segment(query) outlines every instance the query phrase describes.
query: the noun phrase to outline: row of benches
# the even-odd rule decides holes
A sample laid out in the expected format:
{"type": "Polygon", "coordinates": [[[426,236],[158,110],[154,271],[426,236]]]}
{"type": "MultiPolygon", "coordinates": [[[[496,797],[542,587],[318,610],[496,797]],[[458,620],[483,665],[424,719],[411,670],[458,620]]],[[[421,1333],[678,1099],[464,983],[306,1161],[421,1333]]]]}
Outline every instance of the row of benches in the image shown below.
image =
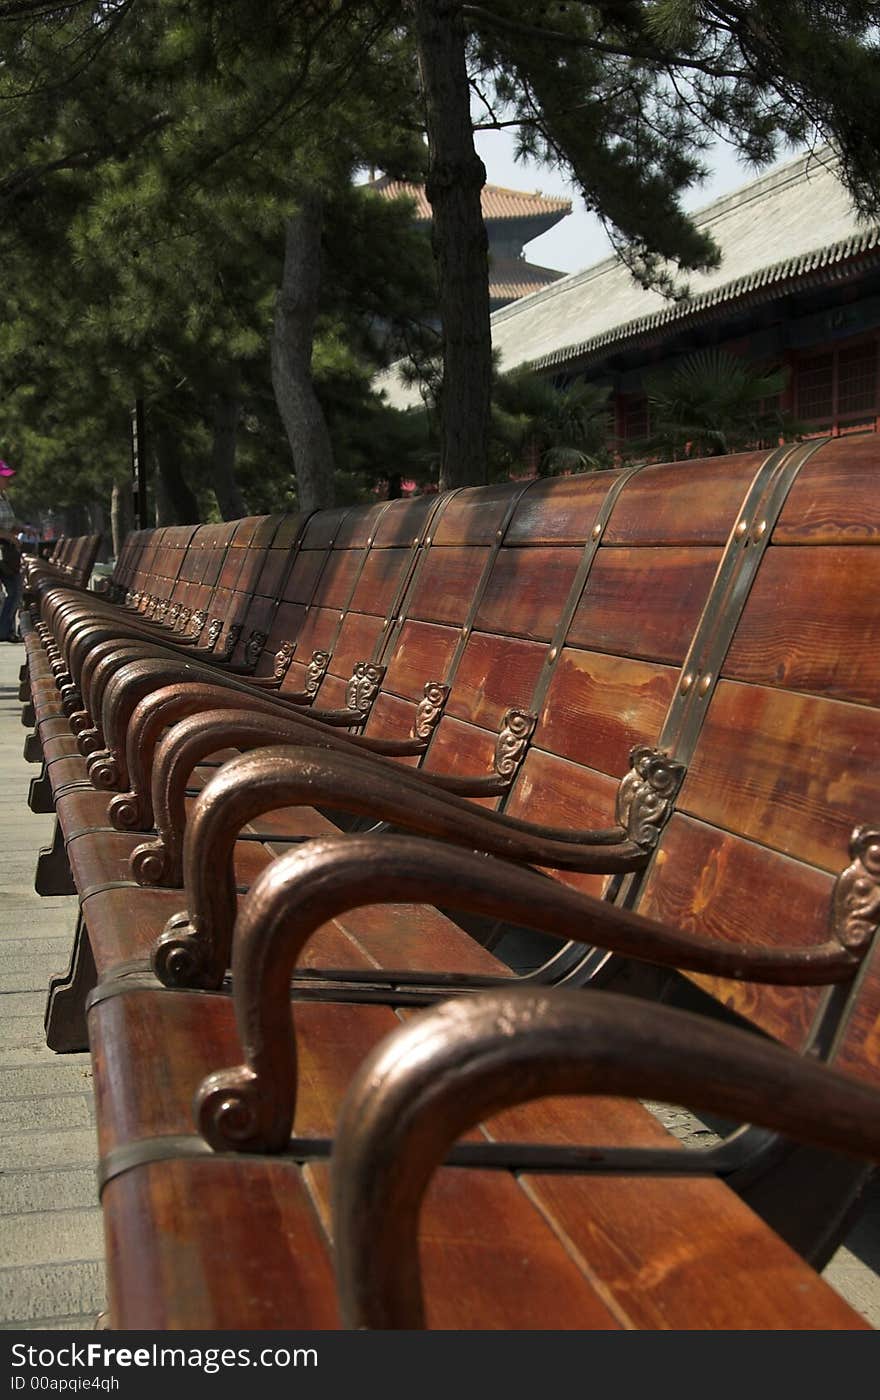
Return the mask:
{"type": "Polygon", "coordinates": [[[880,513],[876,505],[877,437],[869,436],[718,459],[491,487],[315,514],[141,532],[131,536],[103,593],[83,594],[49,565],[29,569],[25,754],[44,763],[30,802],[58,814],[57,838],[37,866],[40,891],[77,890],[81,913],[71,971],[51,988],[46,1030],[56,1049],[92,1044],[112,1325],[122,1327],[461,1327],[857,1327],[865,1323],[816,1274],[837,1245],[880,1150],[880,978],[874,936],[880,903],[880,834],[874,829],[880,690],[873,641],[880,513]],[[730,1119],[718,1148],[680,1150],[638,1097],[684,1103],[730,1119]]]}

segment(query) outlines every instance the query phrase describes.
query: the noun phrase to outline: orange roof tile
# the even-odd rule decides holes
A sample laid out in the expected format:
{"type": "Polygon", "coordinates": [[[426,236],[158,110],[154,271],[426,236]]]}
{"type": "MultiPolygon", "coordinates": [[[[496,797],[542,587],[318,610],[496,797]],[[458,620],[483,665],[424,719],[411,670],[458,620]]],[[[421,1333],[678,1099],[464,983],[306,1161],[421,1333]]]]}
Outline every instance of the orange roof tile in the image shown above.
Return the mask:
{"type": "Polygon", "coordinates": [[[508,301],[517,300],[562,278],[565,274],[561,272],[530,263],[523,259],[515,258],[492,257],[490,261],[489,280],[489,289],[490,297],[493,301],[502,300],[508,301]]]}
{"type": "MultiPolygon", "coordinates": [[[[561,197],[544,196],[539,193],[525,193],[486,183],[481,192],[482,215],[484,219],[513,219],[556,214],[562,217],[570,213],[572,208],[571,200],[561,197]]],[[[405,196],[414,200],[416,204],[416,217],[423,220],[431,220],[432,214],[431,207],[426,197],[424,185],[394,180],[386,175],[368,182],[368,187],[389,199],[405,196]]]]}

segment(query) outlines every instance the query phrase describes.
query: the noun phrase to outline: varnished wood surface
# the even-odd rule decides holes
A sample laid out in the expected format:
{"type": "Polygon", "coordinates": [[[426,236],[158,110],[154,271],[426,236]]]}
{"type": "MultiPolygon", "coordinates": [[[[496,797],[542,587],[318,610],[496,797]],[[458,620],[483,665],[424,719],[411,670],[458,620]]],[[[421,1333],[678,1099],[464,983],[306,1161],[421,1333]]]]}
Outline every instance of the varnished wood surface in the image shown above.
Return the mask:
{"type": "Polygon", "coordinates": [[[461,624],[468,614],[469,605],[480,581],[486,559],[485,546],[454,546],[442,547],[438,545],[431,547],[407,603],[407,616],[424,622],[461,624]]]}
{"type": "Polygon", "coordinates": [[[876,490],[877,452],[877,434],[847,436],[824,444],[821,449],[802,469],[788,497],[773,536],[774,543],[796,544],[843,543],[876,543],[880,538],[880,503],[876,490]]]}
{"type": "Polygon", "coordinates": [[[549,642],[567,597],[581,559],[582,550],[572,547],[537,547],[533,548],[501,548],[474,622],[478,630],[549,642]]]}
{"type": "Polygon", "coordinates": [[[880,691],[880,656],[874,642],[880,627],[880,552],[860,545],[807,545],[796,548],[771,547],[763,560],[722,672],[732,679],[802,691],[875,705],[880,691]]]}
{"type": "MultiPolygon", "coordinates": [[[[565,1179],[448,1169],[436,1175],[425,1206],[421,1236],[430,1326],[448,1327],[857,1328],[865,1324],[723,1186],[713,1181],[565,1179]],[[724,1289],[718,1287],[718,1259],[724,1259],[724,1289]]],[[[212,1267],[214,1241],[230,1191],[247,1191],[252,1232],[273,1234],[264,1274],[258,1278],[245,1268],[226,1280],[226,1297],[246,1279],[246,1296],[240,1299],[250,1325],[316,1325],[312,1320],[334,1295],[313,1254],[331,1227],[327,1166],[315,1163],[304,1172],[309,1200],[325,1233],[321,1241],[304,1224],[305,1201],[293,1176],[276,1192],[281,1169],[296,1175],[299,1169],[266,1160],[230,1165],[211,1160],[146,1167],[128,1173],[105,1189],[114,1320],[117,1326],[161,1326],[154,1308],[194,1326],[201,1306],[217,1327],[226,1315],[212,1267]],[[138,1232],[136,1254],[129,1236],[113,1248],[114,1232],[142,1217],[155,1227],[138,1232]],[[286,1256],[295,1238],[295,1258],[276,1274],[275,1250],[286,1256]],[[309,1270],[307,1297],[298,1288],[302,1268],[309,1270]],[[155,1298],[159,1260],[168,1271],[155,1298]]],[[[138,993],[107,1002],[93,1010],[93,1050],[103,1148],[161,1132],[186,1132],[191,1085],[206,1064],[236,1053],[227,1001],[184,994],[138,993]],[[135,1072],[109,1075],[103,1046],[122,1042],[138,1046],[143,1057],[163,1060],[156,1079],[135,1072]]],[[[294,1008],[304,1047],[296,1128],[302,1134],[332,1131],[337,1106],[354,1062],[395,1018],[381,1008],[301,1003],[294,1008]]],[[[588,1141],[601,1145],[658,1143],[662,1132],[635,1103],[558,1100],[512,1112],[488,1126],[488,1135],[534,1141],[588,1141]]]]}
{"type": "Polygon", "coordinates": [[[880,709],[722,680],[716,689],[677,804],[680,810],[836,874],[848,863],[848,840],[854,825],[876,821],[878,768],[880,764],[880,709]]]}
{"type": "Polygon", "coordinates": [[[459,664],[445,710],[446,714],[497,732],[501,727],[505,712],[512,707],[530,709],[532,695],[546,656],[546,644],[474,631],[469,637],[459,664]]]}
{"type": "Polygon", "coordinates": [[[611,488],[617,484],[619,472],[597,472],[588,476],[557,477],[533,482],[520,500],[505,537],[507,544],[531,546],[584,544],[589,539],[600,510],[611,488]]]}
{"type": "Polygon", "coordinates": [[[425,683],[432,679],[443,680],[447,675],[460,635],[458,628],[406,619],[395,640],[393,652],[389,659],[383,690],[417,702],[422,696],[425,683]]]}
{"type": "Polygon", "coordinates": [[[751,452],[716,459],[645,467],[625,486],[603,536],[604,543],[610,545],[666,545],[723,544],[735,523],[743,500],[751,482],[767,453],[751,452]]]}
{"type": "Polygon", "coordinates": [[[680,676],[674,668],[567,646],[562,652],[549,689],[535,739],[536,744],[563,757],[621,778],[627,770],[633,745],[656,742],[680,676]]]}
{"type": "Polygon", "coordinates": [[[570,643],[584,648],[674,664],[682,662],[709,593],[720,558],[720,551],[713,547],[696,546],[692,548],[600,548],[567,637],[570,643]]]}
{"type": "MultiPolygon", "coordinates": [[[[748,947],[822,944],[827,936],[833,881],[828,874],[677,813],[666,827],[639,900],[639,911],[675,926],[748,947]]],[[[724,1004],[795,1048],[805,1044],[822,999],[821,992],[804,988],[791,989],[702,977],[693,979],[724,1004]]]]}

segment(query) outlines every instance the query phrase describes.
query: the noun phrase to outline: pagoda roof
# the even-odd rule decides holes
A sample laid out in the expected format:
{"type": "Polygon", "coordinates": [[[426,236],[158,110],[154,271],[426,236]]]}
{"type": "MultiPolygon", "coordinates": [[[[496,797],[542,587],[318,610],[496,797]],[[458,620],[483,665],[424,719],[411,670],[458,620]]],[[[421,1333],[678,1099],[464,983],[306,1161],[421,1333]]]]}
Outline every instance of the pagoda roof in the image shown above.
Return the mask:
{"type": "Polygon", "coordinates": [[[489,277],[489,291],[491,300],[515,300],[526,296],[564,277],[562,272],[531,263],[522,258],[493,256],[490,258],[489,277]]]}
{"type": "MultiPolygon", "coordinates": [[[[544,196],[540,192],[528,193],[486,183],[481,190],[482,213],[484,221],[501,220],[544,219],[555,215],[548,227],[572,211],[572,200],[562,197],[544,196]]],[[[416,216],[420,221],[432,220],[432,211],[423,184],[395,180],[384,175],[367,183],[367,187],[389,199],[404,197],[412,199],[416,205],[416,216]]]]}
{"type": "MultiPolygon", "coordinates": [[[[720,266],[707,272],[687,274],[688,293],[676,301],[638,285],[620,258],[613,256],[496,311],[492,316],[492,342],[503,371],[528,364],[539,370],[596,362],[619,350],[657,343],[681,325],[729,315],[735,305],[770,301],[791,291],[848,277],[854,264],[864,260],[880,264],[880,225],[860,220],[840,176],[838,159],[828,146],[792,161],[708,205],[693,216],[697,226],[710,232],[721,250],[720,266]]],[[[403,389],[392,368],[380,380],[391,404],[401,408],[419,402],[418,394],[403,389]]]]}

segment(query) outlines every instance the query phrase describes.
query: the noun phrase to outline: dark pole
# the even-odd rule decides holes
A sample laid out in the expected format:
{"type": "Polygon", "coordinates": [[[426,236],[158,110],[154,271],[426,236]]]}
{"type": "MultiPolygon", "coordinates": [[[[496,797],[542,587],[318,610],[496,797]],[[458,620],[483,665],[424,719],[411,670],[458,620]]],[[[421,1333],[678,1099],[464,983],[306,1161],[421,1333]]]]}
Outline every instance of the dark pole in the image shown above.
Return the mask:
{"type": "Polygon", "coordinates": [[[134,529],[146,528],[147,523],[147,495],[144,414],[144,401],[138,398],[131,413],[132,480],[134,529]]]}

